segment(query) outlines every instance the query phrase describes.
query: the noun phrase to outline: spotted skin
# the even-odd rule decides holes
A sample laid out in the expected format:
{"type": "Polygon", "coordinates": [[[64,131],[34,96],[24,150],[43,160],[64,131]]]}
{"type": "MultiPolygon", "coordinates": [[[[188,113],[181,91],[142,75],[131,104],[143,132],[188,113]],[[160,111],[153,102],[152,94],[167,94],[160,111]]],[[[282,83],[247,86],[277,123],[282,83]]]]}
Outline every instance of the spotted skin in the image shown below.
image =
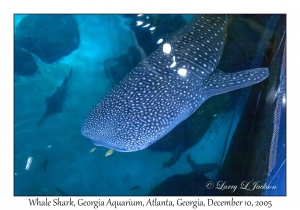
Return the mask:
{"type": "Polygon", "coordinates": [[[248,86],[259,82],[268,77],[268,68],[253,69],[236,73],[228,74],[216,69],[218,63],[222,52],[226,36],[227,19],[227,15],[197,15],[189,24],[172,36],[169,40],[165,42],[155,51],[140,63],[118,84],[115,87],[89,114],[82,126],[81,131],[82,135],[92,140],[95,145],[106,147],[110,149],[122,152],[130,152],[144,149],[158,140],[171,131],[174,127],[187,118],[198,109],[201,104],[208,98],[212,96],[248,86]],[[170,51],[165,51],[166,47],[171,47],[170,51]],[[185,75],[180,74],[184,68],[185,75]]]}

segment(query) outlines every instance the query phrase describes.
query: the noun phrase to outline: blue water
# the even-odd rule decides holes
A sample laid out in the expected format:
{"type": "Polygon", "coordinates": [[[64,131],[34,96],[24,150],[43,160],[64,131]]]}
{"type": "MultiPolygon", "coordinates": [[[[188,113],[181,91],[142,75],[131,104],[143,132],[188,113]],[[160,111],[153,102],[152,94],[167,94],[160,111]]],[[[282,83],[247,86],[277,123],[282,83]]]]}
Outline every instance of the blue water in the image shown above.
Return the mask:
{"type": "MultiPolygon", "coordinates": [[[[52,63],[45,63],[33,54],[39,70],[32,76],[23,76],[15,75],[14,90],[14,195],[148,195],[151,190],[167,178],[175,174],[187,174],[193,171],[185,159],[188,153],[197,164],[206,163],[213,163],[222,164],[226,156],[230,143],[227,134],[235,130],[243,111],[236,111],[237,102],[233,99],[228,109],[214,112],[212,123],[202,137],[200,141],[183,152],[177,162],[169,168],[162,168],[163,162],[167,161],[173,155],[169,152],[145,150],[128,153],[115,152],[109,156],[105,156],[107,149],[102,147],[95,147],[90,140],[80,135],[80,128],[89,111],[113,88],[114,82],[108,74],[104,64],[107,60],[128,54],[128,47],[135,46],[144,58],[147,54],[138,43],[137,38],[130,29],[130,17],[118,15],[74,15],[80,35],[80,46],[70,54],[52,63]],[[44,113],[46,109],[45,99],[53,94],[57,87],[61,85],[69,73],[71,68],[73,69],[62,111],[50,116],[38,127],[37,123],[44,113]]],[[[207,178],[214,180],[218,174],[218,169],[206,174],[207,178]]],[[[22,19],[27,16],[21,15],[15,15],[15,30],[22,19]]],[[[183,20],[190,20],[191,16],[187,15],[183,20]]],[[[146,27],[141,30],[150,30],[146,27]]],[[[152,38],[158,40],[159,36],[152,38]]]]}

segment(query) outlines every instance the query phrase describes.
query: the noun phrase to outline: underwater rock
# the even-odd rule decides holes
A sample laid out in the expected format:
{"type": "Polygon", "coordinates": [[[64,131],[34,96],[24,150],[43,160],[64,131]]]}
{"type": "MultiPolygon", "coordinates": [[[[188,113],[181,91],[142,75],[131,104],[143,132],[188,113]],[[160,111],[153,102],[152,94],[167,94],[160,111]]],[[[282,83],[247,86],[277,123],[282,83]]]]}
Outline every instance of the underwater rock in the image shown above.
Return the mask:
{"type": "Polygon", "coordinates": [[[36,55],[43,61],[47,63],[51,63],[63,57],[69,55],[73,51],[78,48],[80,41],[80,37],[77,24],[73,16],[71,15],[28,15],[23,19],[17,27],[15,35],[15,40],[18,45],[30,52],[36,55]]]}
{"type": "Polygon", "coordinates": [[[166,179],[161,183],[156,186],[150,191],[149,195],[152,196],[184,196],[205,195],[212,195],[214,191],[213,189],[209,190],[205,188],[207,182],[211,180],[206,177],[197,175],[195,172],[192,172],[188,174],[176,174],[166,179]]]}
{"type": "Polygon", "coordinates": [[[16,47],[14,51],[14,73],[18,75],[26,76],[30,76],[34,74],[37,71],[38,67],[32,55],[26,51],[21,49],[21,48],[16,47]]]}

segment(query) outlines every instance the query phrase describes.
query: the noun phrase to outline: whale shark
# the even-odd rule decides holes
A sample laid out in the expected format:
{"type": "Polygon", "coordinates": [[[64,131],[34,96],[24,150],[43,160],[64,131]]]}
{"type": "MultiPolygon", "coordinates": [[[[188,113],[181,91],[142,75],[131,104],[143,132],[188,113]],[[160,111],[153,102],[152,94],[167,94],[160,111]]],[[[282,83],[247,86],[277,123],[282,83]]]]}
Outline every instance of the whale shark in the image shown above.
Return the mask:
{"type": "Polygon", "coordinates": [[[63,107],[63,103],[66,97],[66,94],[69,81],[72,75],[72,69],[71,67],[69,75],[67,77],[66,76],[61,86],[57,87],[56,91],[50,96],[48,97],[46,97],[46,103],[47,107],[45,112],[44,114],[39,121],[38,120],[37,126],[40,126],[44,121],[47,118],[51,115],[57,113],[61,112],[63,107]]]}
{"type": "Polygon", "coordinates": [[[268,68],[257,68],[231,73],[225,73],[217,68],[225,43],[227,31],[228,15],[196,15],[189,23],[161,44],[159,48],[143,60],[134,68],[113,88],[111,92],[92,109],[83,123],[81,129],[81,134],[90,139],[97,146],[101,146],[121,152],[132,152],[142,150],[159,140],[192,114],[210,97],[252,85],[260,82],[267,78],[269,74],[268,68]]]}

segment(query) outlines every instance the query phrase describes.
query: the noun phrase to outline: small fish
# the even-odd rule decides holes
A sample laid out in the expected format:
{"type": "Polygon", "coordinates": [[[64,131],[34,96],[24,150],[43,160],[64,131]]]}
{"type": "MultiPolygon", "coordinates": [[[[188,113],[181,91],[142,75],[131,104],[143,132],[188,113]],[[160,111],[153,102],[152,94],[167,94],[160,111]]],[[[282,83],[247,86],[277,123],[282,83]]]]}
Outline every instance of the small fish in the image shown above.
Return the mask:
{"type": "Polygon", "coordinates": [[[67,196],[66,192],[55,186],[55,187],[60,194],[60,195],[65,196],[67,196]]]}
{"type": "Polygon", "coordinates": [[[90,153],[94,152],[97,148],[98,147],[93,147],[90,151],[90,153]]]}
{"type": "Polygon", "coordinates": [[[105,153],[105,157],[110,156],[113,152],[114,150],[111,149],[109,150],[105,153]]]}
{"type": "Polygon", "coordinates": [[[214,163],[212,163],[196,164],[191,158],[189,154],[187,156],[187,161],[190,165],[193,171],[199,175],[204,175],[208,173],[213,171],[218,168],[219,165],[214,163]]]}
{"type": "Polygon", "coordinates": [[[129,189],[132,190],[136,190],[140,188],[142,186],[139,185],[137,185],[129,189]]]}
{"type": "Polygon", "coordinates": [[[45,119],[52,115],[56,113],[62,112],[63,107],[63,103],[66,98],[66,94],[68,89],[68,85],[71,77],[72,75],[72,67],[69,74],[64,80],[64,81],[61,86],[57,87],[56,91],[50,96],[46,98],[46,106],[47,104],[46,110],[44,114],[40,120],[38,121],[37,126],[41,125],[45,119]]]}

